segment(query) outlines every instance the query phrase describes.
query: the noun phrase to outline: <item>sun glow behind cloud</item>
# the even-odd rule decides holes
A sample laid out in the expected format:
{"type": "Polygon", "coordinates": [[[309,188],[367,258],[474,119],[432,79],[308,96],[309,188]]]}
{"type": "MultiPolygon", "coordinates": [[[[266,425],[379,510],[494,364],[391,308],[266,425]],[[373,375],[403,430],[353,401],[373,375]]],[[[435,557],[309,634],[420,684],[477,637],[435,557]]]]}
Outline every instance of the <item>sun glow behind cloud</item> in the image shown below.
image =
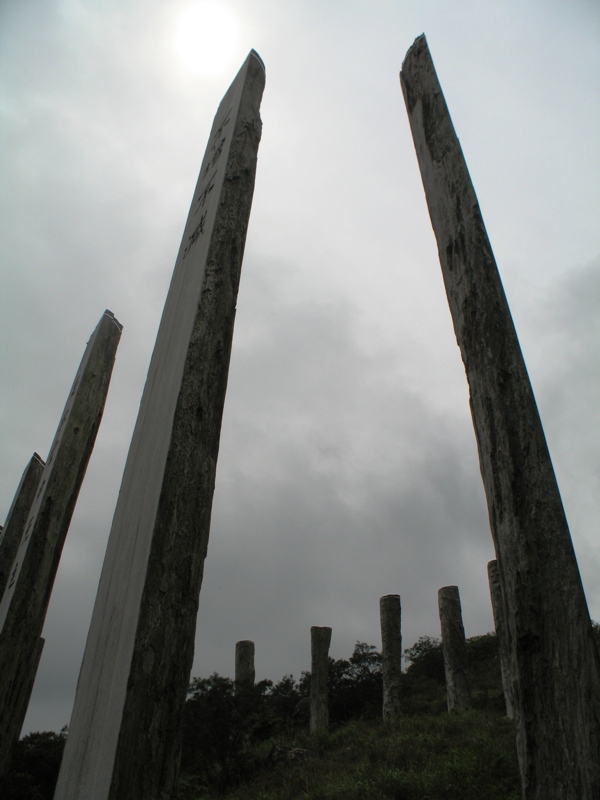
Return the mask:
{"type": "Polygon", "coordinates": [[[193,2],[184,9],[176,25],[174,41],[175,49],[181,61],[191,72],[201,75],[218,74],[230,65],[239,39],[239,24],[233,13],[219,3],[207,2],[193,2]]]}

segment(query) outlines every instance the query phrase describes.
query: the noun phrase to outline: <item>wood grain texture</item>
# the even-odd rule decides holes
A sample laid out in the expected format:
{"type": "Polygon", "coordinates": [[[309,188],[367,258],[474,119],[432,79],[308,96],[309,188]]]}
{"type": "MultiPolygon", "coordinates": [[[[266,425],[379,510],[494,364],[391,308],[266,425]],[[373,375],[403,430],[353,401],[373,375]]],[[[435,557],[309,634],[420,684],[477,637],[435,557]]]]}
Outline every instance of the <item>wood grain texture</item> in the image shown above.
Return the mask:
{"type": "Polygon", "coordinates": [[[24,529],[44,468],[44,461],[34,452],[23,474],[11,506],[3,529],[0,534],[0,598],[3,596],[11,569],[20,544],[24,529]]]}
{"type": "Polygon", "coordinates": [[[458,586],[448,586],[438,589],[438,601],[445,671],[448,712],[463,713],[471,708],[471,698],[468,677],[468,661],[466,643],[458,586]]]}
{"type": "Polygon", "coordinates": [[[252,50],[219,106],[205,153],[163,313],[123,477],[84,656],[72,718],[56,792],[56,800],[141,798],[152,800],[173,796],[179,765],[181,722],[193,658],[196,619],[209,533],[212,502],[239,281],[254,184],[261,125],[259,109],[265,81],[264,65],[252,50]]]}
{"type": "Polygon", "coordinates": [[[401,632],[401,599],[399,595],[387,595],[380,598],[380,620],[382,643],[383,710],[383,718],[387,721],[401,717],[401,698],[400,694],[401,682],[402,641],[401,632]]]}
{"type": "Polygon", "coordinates": [[[102,416],[122,327],[108,310],[95,329],[86,348],[32,503],[0,606],[0,706],[2,717],[0,728],[0,775],[7,769],[12,748],[21,731],[30,695],[41,653],[41,635],[54,582],[70,522],[93,448],[102,416]]]}
{"type": "Polygon", "coordinates": [[[500,578],[497,561],[492,559],[487,566],[491,600],[495,630],[497,639],[503,689],[505,697],[506,711],[507,717],[514,718],[514,704],[512,698],[512,688],[514,680],[511,674],[511,649],[506,624],[506,611],[500,583],[500,578]]]}
{"type": "Polygon", "coordinates": [[[504,600],[511,647],[517,741],[524,795],[529,800],[591,800],[600,796],[600,658],[592,636],[591,623],[569,531],[538,411],[497,267],[474,190],[425,39],[421,35],[407,53],[400,77],[455,331],[470,388],[470,404],[504,600]]]}

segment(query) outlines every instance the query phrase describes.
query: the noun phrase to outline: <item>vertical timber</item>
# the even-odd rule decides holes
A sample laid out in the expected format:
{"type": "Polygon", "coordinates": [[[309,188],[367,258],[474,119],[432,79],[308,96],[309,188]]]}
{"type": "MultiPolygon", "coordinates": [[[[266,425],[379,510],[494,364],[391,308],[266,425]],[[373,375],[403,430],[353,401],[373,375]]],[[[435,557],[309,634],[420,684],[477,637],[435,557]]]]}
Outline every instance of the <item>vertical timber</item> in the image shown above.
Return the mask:
{"type": "Polygon", "coordinates": [[[591,800],[600,796],[600,656],[593,639],[591,623],[571,538],[539,415],[509,309],[476,196],[425,39],[421,35],[406,54],[400,78],[458,344],[460,348],[470,389],[470,403],[505,607],[511,650],[517,741],[524,797],[530,800],[591,800]]]}
{"type": "Polygon", "coordinates": [[[44,462],[37,453],[34,453],[23,474],[13,501],[10,508],[4,527],[0,533],[0,599],[3,595],[8,581],[8,577],[20,544],[23,532],[44,468],[44,462]]]}
{"type": "Polygon", "coordinates": [[[244,640],[236,642],[235,664],[235,688],[236,694],[241,691],[253,689],[255,684],[255,645],[253,641],[249,640],[244,640]]]}
{"type": "Polygon", "coordinates": [[[193,658],[197,610],[209,534],[211,508],[241,266],[252,199],[261,126],[259,108],[265,81],[264,64],[252,50],[219,106],[210,135],[161,320],[122,481],[84,655],[72,717],[55,796],[56,800],[120,800],[124,798],[164,799],[173,796],[178,773],[182,716],[193,658]]]}
{"type": "Polygon", "coordinates": [[[329,727],[328,682],[328,657],[332,631],[330,627],[311,626],[311,673],[310,696],[310,732],[327,731],[329,727]]]}
{"type": "Polygon", "coordinates": [[[458,586],[449,586],[441,588],[438,592],[438,599],[446,682],[448,712],[463,713],[471,708],[471,699],[468,678],[468,664],[466,643],[458,586]]]}
{"type": "Polygon", "coordinates": [[[402,641],[401,632],[401,599],[398,594],[384,596],[380,598],[380,619],[382,642],[383,709],[383,720],[392,720],[401,717],[401,701],[400,697],[401,677],[402,641]]]}
{"type": "Polygon", "coordinates": [[[0,775],[6,771],[13,746],[20,734],[43,645],[41,634],[55,578],[72,515],[100,425],[122,327],[110,312],[106,311],[94,331],[87,345],[31,505],[0,606],[0,708],[2,712],[2,724],[0,728],[0,775]]]}

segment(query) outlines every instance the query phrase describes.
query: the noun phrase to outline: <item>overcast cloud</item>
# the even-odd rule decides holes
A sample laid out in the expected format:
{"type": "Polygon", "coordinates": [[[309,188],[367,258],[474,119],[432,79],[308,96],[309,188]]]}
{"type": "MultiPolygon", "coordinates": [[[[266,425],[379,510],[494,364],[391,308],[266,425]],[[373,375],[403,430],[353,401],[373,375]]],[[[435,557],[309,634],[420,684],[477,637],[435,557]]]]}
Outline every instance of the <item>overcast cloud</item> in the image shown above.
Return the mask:
{"type": "Polygon", "coordinates": [[[511,0],[501,3],[389,0],[257,0],[224,2],[237,18],[241,35],[232,61],[217,75],[193,76],[173,49],[174,29],[185,0],[8,0],[0,6],[0,70],[2,249],[0,522],[4,520],[22,472],[34,450],[46,457],[87,339],[106,307],[125,325],[102,424],[70,529],[45,626],[46,644],[24,730],[58,730],[68,720],[125,459],[166,294],[210,127],[219,102],[250,48],[258,50],[268,71],[256,187],[244,261],[208,554],[200,604],[193,675],[233,674],[235,641],[254,639],[258,680],[310,669],[310,625],[331,625],[333,657],[349,657],[356,639],[380,646],[378,599],[385,593],[402,595],[404,646],[424,634],[438,636],[437,589],[450,583],[459,585],[467,636],[493,629],[485,565],[493,553],[463,370],[453,331],[398,78],[403,57],[417,35],[425,32],[480,201],[538,401],[572,531],[591,614],[600,620],[599,478],[600,202],[600,7],[591,0],[511,0]]]}

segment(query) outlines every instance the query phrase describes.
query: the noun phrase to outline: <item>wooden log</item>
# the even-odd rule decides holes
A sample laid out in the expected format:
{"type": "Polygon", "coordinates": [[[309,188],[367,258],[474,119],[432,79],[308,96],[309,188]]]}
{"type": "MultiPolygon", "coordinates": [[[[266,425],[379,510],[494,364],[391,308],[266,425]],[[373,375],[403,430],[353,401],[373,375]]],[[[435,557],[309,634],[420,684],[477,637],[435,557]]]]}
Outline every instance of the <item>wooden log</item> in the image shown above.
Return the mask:
{"type": "Polygon", "coordinates": [[[471,708],[471,698],[468,679],[468,660],[459,591],[457,586],[446,586],[438,590],[438,600],[445,670],[448,712],[463,713],[471,708]]]}
{"type": "Polygon", "coordinates": [[[236,694],[241,691],[253,689],[255,684],[255,645],[253,641],[249,640],[244,640],[236,642],[235,668],[235,688],[236,694]]]}
{"type": "Polygon", "coordinates": [[[410,48],[402,66],[401,82],[456,335],[470,388],[470,403],[512,648],[517,743],[524,795],[529,800],[592,800],[600,796],[600,655],[593,639],[592,628],[572,542],[539,415],[514,326],[476,196],[425,39],[421,35],[410,48]]]}
{"type": "Polygon", "coordinates": [[[383,718],[390,721],[399,718],[401,714],[401,699],[400,695],[401,683],[402,640],[401,633],[401,599],[398,594],[384,596],[380,598],[380,619],[382,642],[383,711],[383,718]]]}
{"type": "Polygon", "coordinates": [[[311,626],[311,672],[310,695],[310,732],[328,731],[329,727],[328,681],[329,668],[328,663],[328,657],[332,631],[330,627],[311,626]]]}

